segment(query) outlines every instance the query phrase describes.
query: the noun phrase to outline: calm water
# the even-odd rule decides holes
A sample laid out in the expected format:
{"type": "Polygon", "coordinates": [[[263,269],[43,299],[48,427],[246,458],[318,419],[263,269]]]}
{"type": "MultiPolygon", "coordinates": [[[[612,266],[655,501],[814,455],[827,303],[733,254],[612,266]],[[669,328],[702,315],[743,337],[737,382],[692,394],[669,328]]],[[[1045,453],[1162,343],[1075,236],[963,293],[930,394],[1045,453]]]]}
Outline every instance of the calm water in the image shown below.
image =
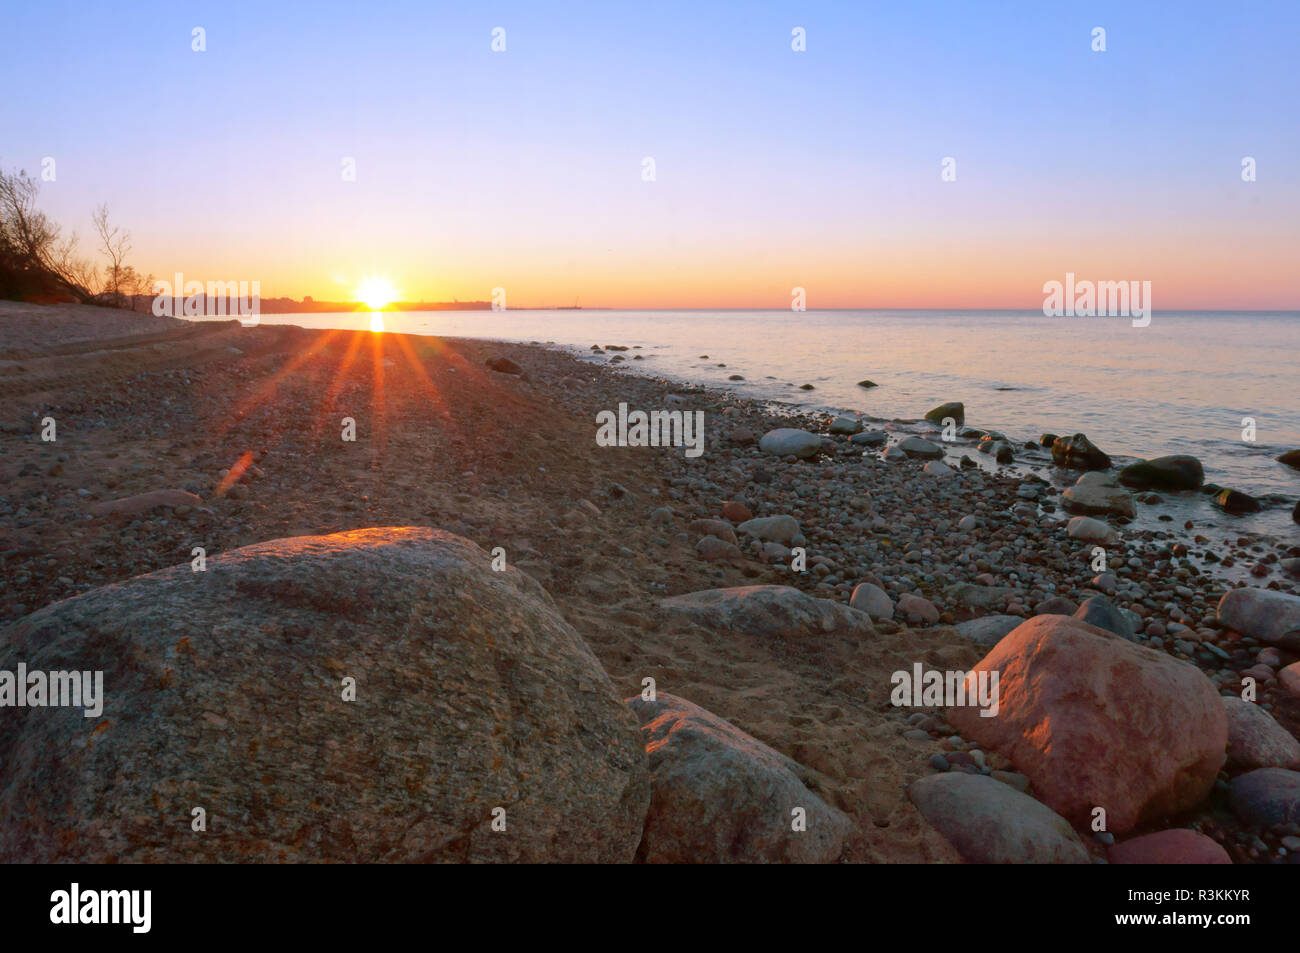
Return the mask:
{"type": "MultiPolygon", "coordinates": [[[[393,312],[383,315],[387,331],[549,342],[578,349],[589,357],[591,344],[641,346],[624,354],[628,371],[712,385],[748,396],[809,408],[848,409],[886,418],[915,418],[944,400],[964,401],[968,425],[1001,430],[1016,439],[1031,439],[1043,432],[1085,432],[1103,450],[1121,457],[1150,457],[1183,451],[1202,459],[1207,480],[1257,495],[1279,492],[1294,501],[1300,494],[1300,473],[1272,460],[1284,450],[1300,447],[1300,312],[1157,312],[1147,328],[1134,328],[1126,317],[1046,318],[1039,312],[978,311],[662,311],[393,312]],[[1256,442],[1242,440],[1242,418],[1256,421],[1256,442]],[[869,390],[855,386],[863,378],[880,385],[869,390]]],[[[262,322],[336,328],[370,328],[370,314],[262,315],[262,322]]],[[[1300,537],[1287,506],[1231,525],[1300,537]]]]}

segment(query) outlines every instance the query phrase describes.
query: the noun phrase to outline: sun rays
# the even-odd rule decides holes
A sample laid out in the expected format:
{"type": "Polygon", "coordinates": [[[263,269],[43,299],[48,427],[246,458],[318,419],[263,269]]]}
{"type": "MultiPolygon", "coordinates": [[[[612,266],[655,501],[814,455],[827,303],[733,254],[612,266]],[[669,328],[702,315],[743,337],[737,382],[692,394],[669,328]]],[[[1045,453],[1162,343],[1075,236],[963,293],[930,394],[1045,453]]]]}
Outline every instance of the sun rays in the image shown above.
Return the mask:
{"type": "MultiPolygon", "coordinates": [[[[231,408],[214,423],[213,436],[225,446],[230,466],[217,491],[219,496],[240,480],[258,453],[279,449],[292,453],[338,443],[345,420],[352,419],[356,445],[364,445],[363,469],[383,470],[390,461],[390,436],[404,432],[404,423],[412,413],[427,420],[429,425],[452,435],[461,429],[449,399],[451,386],[462,383],[473,388],[493,377],[439,338],[414,336],[399,332],[375,333],[376,325],[369,329],[319,331],[311,342],[290,354],[279,353],[279,364],[250,392],[227,406],[231,408]],[[241,435],[264,426],[266,412],[276,415],[269,429],[270,439],[262,438],[258,445],[240,445],[241,435]]],[[[227,381],[228,387],[247,372],[241,371],[227,381]]],[[[344,449],[352,438],[344,436],[344,449]]]]}

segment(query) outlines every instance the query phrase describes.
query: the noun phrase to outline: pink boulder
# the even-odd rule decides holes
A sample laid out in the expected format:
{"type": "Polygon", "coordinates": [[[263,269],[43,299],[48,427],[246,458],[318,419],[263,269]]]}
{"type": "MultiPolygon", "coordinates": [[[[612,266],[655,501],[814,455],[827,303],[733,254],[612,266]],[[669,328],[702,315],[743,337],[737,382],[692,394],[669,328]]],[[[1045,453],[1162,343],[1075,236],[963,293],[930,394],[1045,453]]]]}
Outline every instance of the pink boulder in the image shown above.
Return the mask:
{"type": "Polygon", "coordinates": [[[1300,697],[1300,662],[1296,662],[1281,669],[1277,676],[1280,683],[1285,690],[1294,697],[1300,697]]]}
{"type": "Polygon", "coordinates": [[[1228,720],[1215,686],[1194,666],[1066,616],[1043,615],[1023,623],[1002,639],[975,669],[999,673],[997,715],[984,718],[976,707],[948,708],[947,719],[962,735],[1007,756],[1031,781],[1040,799],[1077,825],[1092,821],[1095,807],[1105,808],[1108,831],[1123,834],[1140,822],[1193,807],[1208,794],[1225,759],[1228,720]]]}
{"type": "Polygon", "coordinates": [[[1231,858],[1223,847],[1206,835],[1189,829],[1172,829],[1134,838],[1115,845],[1109,850],[1109,859],[1112,864],[1232,864],[1231,858]]]}

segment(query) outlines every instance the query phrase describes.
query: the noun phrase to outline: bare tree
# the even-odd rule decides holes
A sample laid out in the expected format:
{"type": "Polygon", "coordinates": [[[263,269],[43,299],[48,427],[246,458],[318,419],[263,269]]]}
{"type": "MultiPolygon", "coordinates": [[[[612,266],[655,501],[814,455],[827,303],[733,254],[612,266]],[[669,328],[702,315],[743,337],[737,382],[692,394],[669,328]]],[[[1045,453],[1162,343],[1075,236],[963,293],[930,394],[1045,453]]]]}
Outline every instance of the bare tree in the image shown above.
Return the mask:
{"type": "Polygon", "coordinates": [[[101,293],[118,297],[124,293],[123,285],[125,276],[125,258],[131,249],[130,235],[119,227],[110,224],[107,203],[100,205],[93,213],[92,220],[108,263],[105,267],[105,281],[101,293]]]}
{"type": "Polygon", "coordinates": [[[76,233],[62,239],[60,228],[34,205],[40,185],[23,171],[10,175],[0,172],[0,228],[6,245],[23,268],[38,275],[43,272],[62,285],[80,301],[89,301],[95,296],[91,288],[95,280],[95,267],[76,256],[76,233]]]}
{"type": "Polygon", "coordinates": [[[92,221],[107,261],[101,281],[100,270],[94,263],[78,254],[78,240],[75,232],[63,238],[60,227],[35,207],[40,185],[23,171],[12,174],[0,170],[0,264],[6,284],[19,289],[25,285],[48,286],[51,282],[85,303],[135,304],[134,297],[148,293],[153,285],[152,276],[141,276],[125,260],[131,249],[130,234],[110,222],[107,205],[103,204],[93,212],[92,221]]]}

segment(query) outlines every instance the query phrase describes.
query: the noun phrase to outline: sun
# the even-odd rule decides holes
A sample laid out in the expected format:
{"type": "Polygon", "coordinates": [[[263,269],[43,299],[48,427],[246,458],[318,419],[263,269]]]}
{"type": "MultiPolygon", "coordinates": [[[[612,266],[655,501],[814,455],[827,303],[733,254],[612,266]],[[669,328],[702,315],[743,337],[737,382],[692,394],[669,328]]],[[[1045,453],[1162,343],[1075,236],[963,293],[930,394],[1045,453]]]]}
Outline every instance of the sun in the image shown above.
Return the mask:
{"type": "Polygon", "coordinates": [[[356,293],[356,299],[362,302],[374,311],[379,311],[396,299],[397,293],[390,281],[384,277],[370,277],[363,280],[358,287],[356,293]]]}

